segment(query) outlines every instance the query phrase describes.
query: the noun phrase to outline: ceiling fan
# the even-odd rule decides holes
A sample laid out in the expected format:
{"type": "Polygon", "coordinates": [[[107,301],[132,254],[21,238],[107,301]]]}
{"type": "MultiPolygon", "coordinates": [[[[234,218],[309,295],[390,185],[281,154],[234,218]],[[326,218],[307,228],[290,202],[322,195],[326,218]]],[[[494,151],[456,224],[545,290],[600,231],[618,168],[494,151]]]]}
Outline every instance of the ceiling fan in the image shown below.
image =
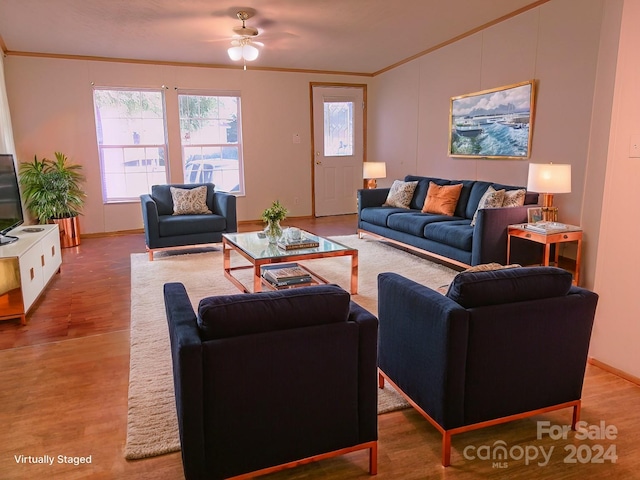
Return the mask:
{"type": "MultiPolygon", "coordinates": [[[[242,21],[242,26],[238,26],[233,28],[236,37],[231,42],[231,46],[228,50],[228,54],[232,61],[237,61],[241,60],[246,61],[253,61],[258,58],[259,51],[256,45],[263,46],[263,44],[254,40],[259,34],[258,28],[246,26],[246,22],[251,16],[247,11],[238,11],[236,17],[242,21]]],[[[246,62],[244,68],[246,71],[246,62]]]]}

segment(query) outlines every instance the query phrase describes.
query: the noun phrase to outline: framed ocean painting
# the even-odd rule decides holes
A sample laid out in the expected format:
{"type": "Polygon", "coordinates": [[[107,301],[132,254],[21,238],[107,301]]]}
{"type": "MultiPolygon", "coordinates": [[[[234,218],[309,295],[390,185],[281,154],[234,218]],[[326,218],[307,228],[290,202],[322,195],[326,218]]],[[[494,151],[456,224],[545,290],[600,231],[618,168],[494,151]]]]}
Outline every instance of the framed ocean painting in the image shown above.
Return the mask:
{"type": "Polygon", "coordinates": [[[525,159],[530,158],[535,104],[535,79],[515,84],[450,98],[450,111],[449,156],[465,158],[509,159],[525,159]]]}

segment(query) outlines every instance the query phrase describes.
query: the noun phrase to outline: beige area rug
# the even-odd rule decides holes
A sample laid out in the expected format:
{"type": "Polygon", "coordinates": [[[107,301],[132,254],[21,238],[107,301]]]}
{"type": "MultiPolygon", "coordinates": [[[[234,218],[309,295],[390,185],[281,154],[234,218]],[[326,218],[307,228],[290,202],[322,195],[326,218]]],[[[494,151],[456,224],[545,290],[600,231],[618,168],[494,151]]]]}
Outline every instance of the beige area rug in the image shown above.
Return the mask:
{"type": "MultiPolygon", "coordinates": [[[[127,433],[125,452],[126,459],[138,459],[178,451],[180,447],[175,406],[169,339],[163,299],[163,285],[168,282],[180,282],[184,284],[195,309],[200,299],[207,296],[238,293],[236,288],[222,275],[222,254],[220,249],[206,248],[188,254],[171,252],[157,253],[154,261],[149,263],[147,254],[131,254],[131,342],[127,433]]],[[[378,241],[352,235],[332,238],[359,250],[359,294],[352,297],[354,301],[373,313],[377,314],[377,275],[382,272],[396,272],[435,289],[449,283],[457,272],[444,266],[431,262],[378,241]]],[[[336,257],[302,262],[323,277],[349,290],[350,280],[350,257],[336,257]]],[[[387,385],[379,394],[379,414],[407,407],[405,400],[387,385]]],[[[241,278],[246,285],[250,285],[251,269],[239,271],[247,276],[241,278]]],[[[245,260],[232,253],[232,265],[241,265],[245,260]]]]}

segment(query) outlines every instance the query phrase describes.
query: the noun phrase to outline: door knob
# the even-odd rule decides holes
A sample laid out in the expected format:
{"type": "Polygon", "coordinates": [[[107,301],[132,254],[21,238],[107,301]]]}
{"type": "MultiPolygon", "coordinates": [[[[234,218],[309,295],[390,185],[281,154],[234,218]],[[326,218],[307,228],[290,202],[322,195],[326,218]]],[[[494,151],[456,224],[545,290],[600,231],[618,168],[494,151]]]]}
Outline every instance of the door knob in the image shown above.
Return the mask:
{"type": "Polygon", "coordinates": [[[318,160],[316,161],[316,165],[321,165],[322,163],[322,161],[318,160]]]}

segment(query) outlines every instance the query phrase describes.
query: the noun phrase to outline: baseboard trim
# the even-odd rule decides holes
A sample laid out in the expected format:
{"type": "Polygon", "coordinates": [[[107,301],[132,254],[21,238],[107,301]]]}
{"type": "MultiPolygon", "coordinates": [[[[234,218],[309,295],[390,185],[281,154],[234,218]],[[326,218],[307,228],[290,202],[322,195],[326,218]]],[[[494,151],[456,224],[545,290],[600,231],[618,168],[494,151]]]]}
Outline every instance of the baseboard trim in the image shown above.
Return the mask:
{"type": "Polygon", "coordinates": [[[88,234],[81,233],[80,236],[81,239],[86,238],[98,238],[109,237],[122,236],[136,234],[144,234],[144,229],[142,228],[140,229],[124,230],[107,232],[87,233],[88,234]]]}
{"type": "Polygon", "coordinates": [[[588,357],[588,363],[593,365],[617,376],[623,379],[633,383],[640,386],[640,378],[639,378],[621,370],[598,360],[592,357],[588,357]]]}

